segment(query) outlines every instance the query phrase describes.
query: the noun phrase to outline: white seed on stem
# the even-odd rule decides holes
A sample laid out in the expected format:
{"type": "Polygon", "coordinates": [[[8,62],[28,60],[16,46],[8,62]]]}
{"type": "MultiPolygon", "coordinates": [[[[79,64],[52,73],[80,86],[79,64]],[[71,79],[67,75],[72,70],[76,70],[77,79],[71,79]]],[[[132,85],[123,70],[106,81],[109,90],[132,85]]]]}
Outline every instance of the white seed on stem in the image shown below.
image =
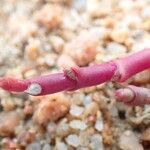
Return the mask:
{"type": "Polygon", "coordinates": [[[27,93],[35,96],[35,95],[39,95],[42,91],[42,89],[41,85],[40,85],[37,83],[32,83],[32,85],[31,83],[25,92],[27,93]]]}

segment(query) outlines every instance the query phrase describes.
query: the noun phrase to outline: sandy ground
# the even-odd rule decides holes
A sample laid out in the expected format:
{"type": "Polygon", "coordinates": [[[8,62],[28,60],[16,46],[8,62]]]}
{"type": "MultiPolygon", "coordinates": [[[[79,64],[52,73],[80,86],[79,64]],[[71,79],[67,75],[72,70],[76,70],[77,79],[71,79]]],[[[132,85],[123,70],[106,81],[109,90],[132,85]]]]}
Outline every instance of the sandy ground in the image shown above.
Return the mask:
{"type": "MultiPolygon", "coordinates": [[[[87,66],[96,63],[100,63],[128,55],[149,46],[150,38],[150,0],[53,0],[0,0],[0,76],[12,76],[21,79],[50,73],[59,71],[63,68],[77,65],[80,66],[87,66]]],[[[10,93],[0,90],[0,145],[2,150],[97,150],[142,150],[150,149],[150,106],[146,105],[143,107],[129,107],[117,102],[114,97],[114,91],[120,87],[120,85],[110,82],[104,84],[79,90],[74,92],[63,92],[56,94],[38,97],[34,97],[23,94],[10,93]]],[[[150,87],[150,71],[148,70],[135,76],[124,84],[133,84],[146,87],[150,87]]]]}

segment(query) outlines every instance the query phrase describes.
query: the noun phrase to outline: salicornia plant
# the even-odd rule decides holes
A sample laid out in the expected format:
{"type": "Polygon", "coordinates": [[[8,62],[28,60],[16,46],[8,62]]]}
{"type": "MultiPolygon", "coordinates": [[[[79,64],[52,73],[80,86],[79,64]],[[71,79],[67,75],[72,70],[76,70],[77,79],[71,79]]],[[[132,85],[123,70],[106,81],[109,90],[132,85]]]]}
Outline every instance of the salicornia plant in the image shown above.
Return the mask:
{"type": "MultiPolygon", "coordinates": [[[[35,77],[23,80],[20,80],[6,77],[2,78],[0,78],[0,87],[8,91],[21,92],[25,92],[31,95],[37,96],[42,95],[50,94],[62,91],[66,91],[75,90],[86,87],[97,85],[108,81],[123,82],[125,81],[134,75],[140,72],[150,68],[150,49],[148,48],[141,51],[121,59],[115,60],[110,61],[102,64],[99,64],[87,67],[72,67],[68,69],[65,69],[63,72],[59,73],[52,74],[44,76],[35,77]]],[[[116,96],[118,100],[121,100],[126,103],[130,105],[136,105],[149,104],[150,102],[150,90],[148,89],[132,86],[127,87],[127,88],[116,91],[116,96]]]]}

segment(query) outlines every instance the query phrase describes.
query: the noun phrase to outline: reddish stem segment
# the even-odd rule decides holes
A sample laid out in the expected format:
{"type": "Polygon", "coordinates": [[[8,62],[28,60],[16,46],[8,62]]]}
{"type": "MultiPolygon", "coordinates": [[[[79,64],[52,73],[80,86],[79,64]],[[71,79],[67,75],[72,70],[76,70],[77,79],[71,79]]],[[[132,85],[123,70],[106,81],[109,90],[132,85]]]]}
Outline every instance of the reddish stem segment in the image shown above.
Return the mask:
{"type": "Polygon", "coordinates": [[[113,61],[107,62],[102,64],[85,67],[79,68],[81,67],[73,67],[68,70],[67,68],[63,73],[50,74],[50,75],[36,77],[24,80],[21,80],[6,78],[0,80],[0,87],[1,87],[6,90],[11,91],[22,92],[24,91],[32,95],[43,95],[50,94],[62,91],[76,90],[81,88],[100,84],[107,81],[111,80],[121,82],[126,80],[133,75],[146,69],[150,68],[150,49],[144,49],[143,51],[139,52],[128,57],[113,61]]]}
{"type": "Polygon", "coordinates": [[[131,86],[126,87],[128,88],[122,89],[117,90],[115,94],[118,101],[124,102],[125,104],[133,106],[148,104],[150,104],[150,89],[145,88],[141,87],[135,87],[137,86],[129,85],[131,86]]]}
{"type": "Polygon", "coordinates": [[[119,82],[123,82],[130,78],[132,76],[140,72],[149,68],[150,68],[150,49],[145,49],[141,51],[137,53],[136,53],[124,58],[117,60],[116,59],[116,63],[118,66],[118,74],[120,74],[119,82]]]}
{"type": "Polygon", "coordinates": [[[66,90],[66,91],[73,90],[77,90],[77,89],[89,86],[91,86],[103,83],[104,82],[111,80],[112,77],[116,69],[116,65],[113,63],[111,62],[100,65],[95,65],[93,66],[80,68],[74,67],[69,70],[64,70],[64,73],[58,73],[45,76],[42,76],[34,78],[28,79],[28,81],[30,84],[34,83],[38,83],[42,88],[42,92],[39,94],[37,95],[42,95],[49,94],[66,90]]]}

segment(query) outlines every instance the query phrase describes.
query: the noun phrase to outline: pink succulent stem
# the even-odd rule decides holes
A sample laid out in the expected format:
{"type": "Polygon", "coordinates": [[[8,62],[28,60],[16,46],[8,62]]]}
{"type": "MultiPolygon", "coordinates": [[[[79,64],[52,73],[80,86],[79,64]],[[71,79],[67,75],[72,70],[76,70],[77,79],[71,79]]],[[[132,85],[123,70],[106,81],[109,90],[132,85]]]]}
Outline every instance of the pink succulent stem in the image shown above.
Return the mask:
{"type": "Polygon", "coordinates": [[[133,106],[148,104],[150,104],[150,89],[145,88],[141,87],[138,87],[131,85],[127,87],[126,88],[117,90],[115,93],[117,100],[123,102],[128,105],[133,106]]]}
{"type": "Polygon", "coordinates": [[[127,57],[117,60],[116,59],[116,63],[118,66],[118,71],[120,75],[119,81],[121,82],[125,81],[131,77],[132,76],[140,72],[149,68],[150,68],[150,48],[146,48],[148,49],[145,49],[137,53],[131,55],[127,57]]]}
{"type": "Polygon", "coordinates": [[[32,95],[43,95],[50,94],[62,91],[66,91],[75,90],[85,87],[96,85],[106,82],[110,80],[121,82],[125,81],[126,80],[137,73],[149,68],[150,68],[150,49],[144,49],[144,50],[121,59],[108,62],[101,64],[91,66],[87,67],[73,67],[69,69],[64,70],[64,72],[60,73],[52,74],[44,76],[41,76],[23,80],[12,79],[8,78],[1,78],[0,81],[0,87],[1,87],[6,90],[11,91],[19,92],[24,91],[32,95]]]}

